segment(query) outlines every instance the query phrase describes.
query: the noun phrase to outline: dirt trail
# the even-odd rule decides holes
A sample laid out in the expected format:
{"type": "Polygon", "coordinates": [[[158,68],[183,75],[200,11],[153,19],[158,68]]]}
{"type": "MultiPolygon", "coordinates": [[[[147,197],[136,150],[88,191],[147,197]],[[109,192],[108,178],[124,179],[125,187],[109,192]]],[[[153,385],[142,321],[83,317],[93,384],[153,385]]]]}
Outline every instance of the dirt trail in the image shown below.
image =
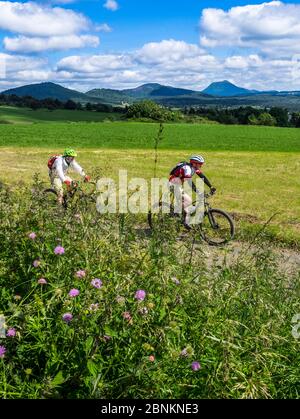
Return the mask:
{"type": "MultiPolygon", "coordinates": [[[[208,267],[213,263],[227,266],[229,267],[237,261],[240,257],[244,256],[249,257],[259,250],[259,247],[254,244],[250,246],[248,242],[233,241],[232,243],[220,248],[207,245],[202,243],[195,246],[196,248],[201,249],[204,255],[207,259],[208,267]]],[[[268,245],[268,250],[271,250],[277,259],[279,270],[289,274],[294,274],[298,272],[300,273],[300,251],[286,248],[279,248],[274,246],[268,245]]]]}

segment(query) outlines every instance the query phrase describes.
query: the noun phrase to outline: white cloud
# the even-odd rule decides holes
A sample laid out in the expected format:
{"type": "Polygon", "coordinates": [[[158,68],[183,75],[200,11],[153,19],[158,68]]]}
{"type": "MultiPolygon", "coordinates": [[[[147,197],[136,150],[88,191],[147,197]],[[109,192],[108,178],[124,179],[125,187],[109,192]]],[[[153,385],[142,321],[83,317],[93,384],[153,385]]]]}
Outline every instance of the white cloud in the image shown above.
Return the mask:
{"type": "Polygon", "coordinates": [[[202,16],[200,22],[200,32],[201,30],[200,42],[203,47],[211,47],[226,46],[248,48],[254,48],[269,54],[289,54],[300,52],[300,4],[288,4],[278,1],[272,1],[259,4],[234,7],[227,11],[211,8],[203,10],[202,16]]]}
{"type": "Polygon", "coordinates": [[[262,60],[258,55],[254,54],[247,56],[235,56],[227,57],[224,64],[226,68],[235,69],[245,69],[251,67],[259,67],[263,65],[263,61],[262,60]]]}
{"type": "Polygon", "coordinates": [[[109,55],[103,55],[81,56],[72,56],[66,57],[60,60],[57,64],[57,70],[78,73],[88,73],[97,75],[102,74],[106,71],[111,71],[130,68],[133,64],[130,55],[126,54],[123,55],[111,54],[109,55]]]}
{"type": "Polygon", "coordinates": [[[185,58],[190,58],[194,57],[199,56],[204,53],[203,49],[199,48],[199,46],[194,44],[189,44],[183,41],[178,41],[172,39],[168,40],[164,40],[160,42],[153,42],[145,44],[136,54],[136,59],[140,62],[144,64],[158,64],[170,62],[179,62],[185,58]]]}
{"type": "Polygon", "coordinates": [[[34,36],[62,36],[76,33],[90,29],[91,24],[87,18],[83,15],[70,10],[57,7],[52,8],[46,5],[42,5],[32,2],[24,3],[4,1],[0,1],[0,29],[25,35],[34,36]]]}
{"type": "Polygon", "coordinates": [[[95,30],[98,32],[108,32],[106,33],[112,32],[112,28],[106,23],[102,23],[104,24],[99,24],[95,26],[95,30]]]}
{"type": "Polygon", "coordinates": [[[40,58],[30,57],[19,55],[12,55],[1,53],[0,52],[0,57],[6,64],[6,68],[9,73],[13,74],[20,71],[24,70],[28,70],[39,69],[47,65],[48,61],[45,59],[40,58]]]}
{"type": "Polygon", "coordinates": [[[105,8],[109,10],[114,11],[118,10],[119,6],[117,2],[118,1],[112,0],[107,0],[105,4],[104,5],[105,8]]]}
{"type": "Polygon", "coordinates": [[[65,50],[75,48],[94,47],[98,46],[100,42],[98,37],[89,35],[68,35],[64,36],[54,36],[46,38],[40,37],[29,37],[21,36],[13,38],[4,37],[4,46],[7,51],[16,52],[26,53],[31,52],[39,52],[47,50],[65,50]]]}

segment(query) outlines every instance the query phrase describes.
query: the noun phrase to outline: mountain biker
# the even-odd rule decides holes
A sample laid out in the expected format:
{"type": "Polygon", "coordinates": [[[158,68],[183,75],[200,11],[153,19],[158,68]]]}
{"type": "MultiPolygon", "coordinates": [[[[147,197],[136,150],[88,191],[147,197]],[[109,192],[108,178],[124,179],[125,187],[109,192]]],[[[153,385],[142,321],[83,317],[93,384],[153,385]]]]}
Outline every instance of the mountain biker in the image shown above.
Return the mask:
{"type": "Polygon", "coordinates": [[[190,157],[189,162],[180,162],[174,167],[170,173],[169,182],[172,187],[177,186],[182,197],[183,205],[185,212],[191,212],[196,208],[192,205],[192,198],[186,193],[184,191],[182,187],[184,182],[187,181],[192,190],[199,194],[199,192],[192,180],[192,176],[195,174],[200,177],[209,188],[211,193],[213,194],[216,192],[216,188],[213,187],[208,179],[201,170],[202,167],[205,161],[203,157],[199,155],[194,155],[190,157]]]}
{"type": "Polygon", "coordinates": [[[63,202],[63,184],[65,184],[69,187],[71,186],[72,180],[69,176],[66,175],[70,167],[71,168],[78,173],[83,177],[85,182],[89,182],[90,176],[86,175],[82,167],[75,161],[75,157],[77,157],[77,154],[75,150],[71,148],[67,148],[62,155],[54,156],[48,161],[49,175],[53,188],[57,191],[58,197],[58,201],[61,205],[63,202]]]}

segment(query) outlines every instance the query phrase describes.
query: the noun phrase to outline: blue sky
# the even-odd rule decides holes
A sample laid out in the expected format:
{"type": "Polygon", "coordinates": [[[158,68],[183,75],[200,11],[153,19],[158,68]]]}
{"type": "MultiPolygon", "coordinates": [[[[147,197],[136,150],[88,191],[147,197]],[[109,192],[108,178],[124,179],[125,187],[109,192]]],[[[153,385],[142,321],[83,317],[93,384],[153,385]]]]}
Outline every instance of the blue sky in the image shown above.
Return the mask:
{"type": "Polygon", "coordinates": [[[300,0],[288,1],[230,0],[224,1],[210,0],[78,0],[14,1],[0,1],[0,90],[26,84],[51,81],[83,91],[98,87],[121,88],[133,87],[148,82],[153,82],[201,90],[214,81],[226,79],[245,87],[259,89],[300,90],[300,9],[300,0]]]}

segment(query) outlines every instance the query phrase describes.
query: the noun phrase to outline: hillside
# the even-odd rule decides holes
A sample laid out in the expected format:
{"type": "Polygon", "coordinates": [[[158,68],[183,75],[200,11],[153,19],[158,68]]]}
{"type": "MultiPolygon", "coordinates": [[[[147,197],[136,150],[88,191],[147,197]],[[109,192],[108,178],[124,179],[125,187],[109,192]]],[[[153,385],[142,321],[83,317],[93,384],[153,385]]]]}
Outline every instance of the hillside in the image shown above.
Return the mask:
{"type": "Polygon", "coordinates": [[[7,90],[2,92],[2,94],[10,95],[25,96],[31,96],[39,100],[49,98],[57,99],[62,101],[73,100],[79,102],[87,102],[90,98],[86,94],[73,90],[64,87],[54,83],[50,82],[45,83],[31,84],[12,89],[7,90]]]}
{"type": "Polygon", "coordinates": [[[8,95],[29,96],[39,99],[51,98],[66,101],[70,99],[78,102],[85,103],[89,102],[123,106],[144,99],[149,99],[166,106],[174,107],[199,106],[230,107],[247,106],[272,107],[283,107],[293,111],[300,111],[300,91],[257,91],[245,89],[237,86],[227,81],[212,83],[208,88],[203,91],[197,91],[152,83],[145,84],[132,89],[126,89],[122,90],[101,88],[99,89],[93,89],[84,93],[69,89],[54,83],[42,83],[29,85],[7,90],[1,93],[8,95]]]}
{"type": "Polygon", "coordinates": [[[203,93],[214,96],[222,96],[220,97],[235,96],[246,95],[258,93],[258,91],[254,90],[250,90],[243,88],[237,86],[233,84],[226,80],[223,81],[217,82],[215,82],[210,84],[207,88],[203,90],[203,93]]]}

